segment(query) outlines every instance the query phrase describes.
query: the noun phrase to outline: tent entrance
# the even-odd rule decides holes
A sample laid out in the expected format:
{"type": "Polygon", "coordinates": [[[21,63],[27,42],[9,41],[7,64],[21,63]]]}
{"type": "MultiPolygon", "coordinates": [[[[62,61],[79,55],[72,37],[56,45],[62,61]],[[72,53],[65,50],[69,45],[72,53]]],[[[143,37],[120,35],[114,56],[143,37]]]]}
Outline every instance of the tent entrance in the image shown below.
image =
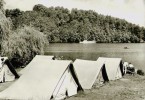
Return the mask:
{"type": "Polygon", "coordinates": [[[102,68],[102,76],[104,80],[104,82],[108,82],[109,80],[107,74],[106,68],[105,67],[105,63],[102,68]]]}
{"type": "Polygon", "coordinates": [[[102,68],[101,68],[99,73],[93,86],[94,87],[98,87],[102,86],[105,82],[109,81],[108,78],[105,67],[105,64],[103,64],[102,68]]]}
{"type": "Polygon", "coordinates": [[[77,94],[78,90],[82,89],[80,84],[79,83],[79,82],[75,74],[75,72],[72,64],[71,63],[64,73],[60,79],[52,95],[51,99],[57,99],[55,100],[59,99],[58,100],[66,98],[67,96],[71,96],[75,94],[77,94]]]}
{"type": "Polygon", "coordinates": [[[4,63],[0,68],[0,80],[1,84],[3,82],[12,81],[16,79],[14,78],[19,78],[19,76],[15,70],[13,66],[8,59],[7,60],[6,59],[4,63]]]}

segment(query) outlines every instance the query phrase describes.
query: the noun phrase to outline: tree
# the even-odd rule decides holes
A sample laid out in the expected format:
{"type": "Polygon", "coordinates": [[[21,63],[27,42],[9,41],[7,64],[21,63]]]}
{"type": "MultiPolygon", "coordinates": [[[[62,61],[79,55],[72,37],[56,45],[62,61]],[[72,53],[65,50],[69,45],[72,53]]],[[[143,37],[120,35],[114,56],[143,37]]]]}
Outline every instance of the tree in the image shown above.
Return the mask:
{"type": "Polygon", "coordinates": [[[47,45],[48,44],[46,36],[42,33],[38,31],[31,27],[25,26],[13,32],[8,39],[8,41],[2,41],[4,42],[3,45],[2,55],[4,56],[8,56],[9,58],[16,67],[24,65],[29,63],[32,58],[37,54],[44,54],[44,49],[45,45],[47,45]]]}
{"type": "Polygon", "coordinates": [[[5,3],[4,0],[0,0],[0,10],[4,13],[5,12],[4,8],[3,8],[5,3]]]}

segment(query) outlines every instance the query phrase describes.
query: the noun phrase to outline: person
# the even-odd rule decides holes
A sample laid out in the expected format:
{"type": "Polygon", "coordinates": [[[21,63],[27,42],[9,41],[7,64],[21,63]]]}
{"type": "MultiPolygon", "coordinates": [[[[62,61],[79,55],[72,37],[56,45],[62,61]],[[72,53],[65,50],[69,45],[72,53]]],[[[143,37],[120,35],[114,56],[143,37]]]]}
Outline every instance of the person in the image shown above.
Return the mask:
{"type": "Polygon", "coordinates": [[[127,72],[130,74],[134,74],[135,73],[135,69],[132,63],[129,63],[129,64],[127,68],[127,72]]]}
{"type": "Polygon", "coordinates": [[[129,63],[128,62],[124,62],[123,65],[123,69],[124,67],[123,71],[125,75],[127,71],[127,67],[129,67],[129,63]]]}
{"type": "Polygon", "coordinates": [[[129,63],[129,67],[131,68],[135,68],[134,67],[132,63],[129,63]]]}

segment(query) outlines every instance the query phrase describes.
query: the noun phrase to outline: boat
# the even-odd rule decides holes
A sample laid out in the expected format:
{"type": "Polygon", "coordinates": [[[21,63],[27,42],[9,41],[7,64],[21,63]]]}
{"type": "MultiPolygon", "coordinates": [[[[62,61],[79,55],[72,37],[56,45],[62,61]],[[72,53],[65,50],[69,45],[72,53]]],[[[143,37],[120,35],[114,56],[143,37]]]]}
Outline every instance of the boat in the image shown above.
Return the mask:
{"type": "Polygon", "coordinates": [[[96,43],[96,41],[95,40],[91,41],[85,40],[80,42],[80,43],[87,44],[92,43],[96,43]]]}
{"type": "Polygon", "coordinates": [[[124,47],[124,49],[130,49],[128,47],[124,47]]]}

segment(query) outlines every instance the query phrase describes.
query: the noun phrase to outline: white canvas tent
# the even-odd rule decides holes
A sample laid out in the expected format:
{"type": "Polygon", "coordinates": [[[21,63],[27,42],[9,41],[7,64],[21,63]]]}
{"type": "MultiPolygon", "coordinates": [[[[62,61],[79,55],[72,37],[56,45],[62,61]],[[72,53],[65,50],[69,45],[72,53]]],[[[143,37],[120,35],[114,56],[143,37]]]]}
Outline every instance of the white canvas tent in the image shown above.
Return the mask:
{"type": "Polygon", "coordinates": [[[27,69],[28,71],[31,67],[31,65],[32,67],[34,63],[41,63],[41,61],[46,60],[52,60],[54,56],[50,55],[49,56],[43,55],[36,55],[32,60],[24,69],[20,71],[21,74],[25,74],[23,73],[27,72],[27,69]]]}
{"type": "Polygon", "coordinates": [[[122,75],[120,68],[120,64],[122,60],[121,58],[110,58],[100,57],[96,60],[98,61],[94,61],[86,60],[76,59],[73,64],[80,83],[84,89],[91,89],[94,84],[101,84],[106,81],[119,79],[120,77],[121,79],[122,75]]]}
{"type": "Polygon", "coordinates": [[[31,67],[29,64],[29,70],[27,70],[26,69],[25,74],[22,75],[19,80],[18,80],[8,88],[2,92],[0,94],[0,99],[13,99],[22,100],[20,99],[29,100],[47,100],[51,98],[56,99],[61,99],[66,97],[67,96],[71,96],[77,94],[77,90],[80,89],[82,89],[80,85],[73,69],[73,66],[70,61],[55,60],[39,59],[39,61],[37,63],[36,61],[32,63],[31,62],[31,67]]]}
{"type": "MultiPolygon", "coordinates": [[[[98,77],[103,66],[104,62],[100,61],[102,60],[94,61],[86,60],[76,59],[73,64],[75,68],[76,72],[77,75],[80,82],[80,83],[84,89],[91,89],[97,78],[100,78],[98,77]]],[[[102,81],[104,80],[99,80],[102,81]]],[[[100,79],[102,79],[101,77],[100,79]]]]}
{"type": "Polygon", "coordinates": [[[10,62],[9,62],[7,57],[0,57],[0,83],[11,81],[16,80],[14,79],[19,77],[19,76],[13,67],[10,62]]]}
{"type": "Polygon", "coordinates": [[[109,80],[114,80],[122,78],[122,73],[121,69],[122,65],[121,67],[122,59],[120,58],[113,58],[99,57],[98,60],[101,59],[103,61],[104,61],[106,71],[108,79],[109,80]]]}

